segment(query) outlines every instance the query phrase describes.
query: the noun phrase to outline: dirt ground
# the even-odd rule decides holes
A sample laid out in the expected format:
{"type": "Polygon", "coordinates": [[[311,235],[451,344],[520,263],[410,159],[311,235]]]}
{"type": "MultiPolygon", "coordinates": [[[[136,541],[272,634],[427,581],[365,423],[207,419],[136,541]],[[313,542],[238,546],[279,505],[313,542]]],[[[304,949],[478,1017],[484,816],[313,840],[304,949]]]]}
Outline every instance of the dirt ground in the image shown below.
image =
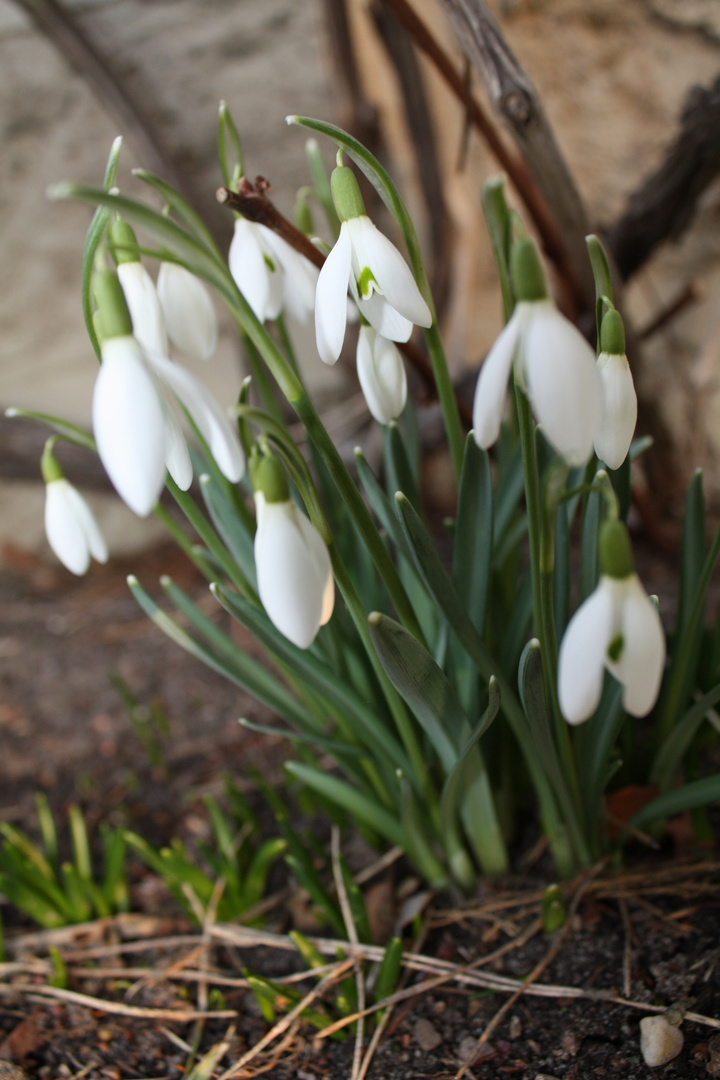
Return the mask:
{"type": "MultiPolygon", "coordinates": [[[[35,790],[45,790],[60,820],[71,801],[79,801],[92,828],[100,819],[133,827],[158,846],[179,835],[189,842],[208,833],[200,795],[221,793],[224,774],[242,779],[248,762],[279,783],[283,746],[241,729],[238,716],[263,719],[255,704],[168,641],[139,612],[124,580],[130,570],[157,595],[159,574],[167,572],[203,604],[206,588],[173,550],[162,549],[127,563],[98,568],[81,581],[18,551],[5,552],[13,566],[0,572],[0,726],[3,754],[0,818],[33,832],[35,790]],[[153,767],[108,676],[119,674],[141,704],[160,706],[170,732],[160,739],[162,762],[153,767]]],[[[523,981],[553,948],[557,952],[537,980],[550,986],[616,995],[650,1008],[682,1002],[695,1015],[720,1018],[720,865],[711,853],[684,848],[679,867],[669,845],[660,861],[631,868],[634,876],[589,885],[560,942],[537,930],[540,896],[552,873],[542,858],[524,876],[484,884],[469,909],[446,911],[449,897],[437,898],[427,910],[421,955],[460,967],[489,956],[484,970],[523,981]]],[[[121,931],[98,924],[80,933],[61,931],[57,939],[71,969],[70,990],[120,1005],[120,1015],[41,995],[46,981],[48,936],[17,938],[30,930],[5,911],[10,967],[0,993],[0,1069],[17,1068],[0,1076],[111,1080],[182,1076],[194,1025],[170,1020],[173,1010],[195,1008],[198,937],[174,939],[192,929],[139,865],[133,873],[134,910],[145,910],[121,931]],[[160,1018],[123,1015],[127,1006],[171,1010],[160,1018]],[[109,947],[103,961],[91,949],[101,944],[109,947]]],[[[549,998],[525,993],[502,1017],[465,1076],[478,1080],[509,1076],[525,1080],[622,1076],[624,1080],[647,1080],[659,1072],[645,1067],[639,1052],[639,1007],[571,997],[572,990],[555,989],[549,998]]],[[[397,1005],[367,1073],[369,1080],[451,1080],[509,996],[483,986],[454,981],[415,994],[397,1005]]],[[[244,968],[277,979],[301,965],[278,941],[261,948],[216,941],[206,956],[206,968],[220,980],[227,1017],[207,1020],[199,1043],[203,1052],[223,1041],[229,1045],[215,1076],[232,1065],[268,1031],[253,997],[241,983],[244,968]]],[[[351,1076],[354,1039],[321,1041],[303,1024],[250,1062],[244,1076],[263,1074],[276,1080],[334,1080],[351,1076]]],[[[686,1020],[684,1051],[659,1074],[672,1080],[720,1073],[720,1029],[686,1020]]],[[[401,864],[369,885],[391,906],[411,875],[401,864]]],[[[265,924],[281,936],[293,927],[292,904],[282,899],[265,924]]],[[[429,973],[408,972],[411,989],[429,973]]]]}

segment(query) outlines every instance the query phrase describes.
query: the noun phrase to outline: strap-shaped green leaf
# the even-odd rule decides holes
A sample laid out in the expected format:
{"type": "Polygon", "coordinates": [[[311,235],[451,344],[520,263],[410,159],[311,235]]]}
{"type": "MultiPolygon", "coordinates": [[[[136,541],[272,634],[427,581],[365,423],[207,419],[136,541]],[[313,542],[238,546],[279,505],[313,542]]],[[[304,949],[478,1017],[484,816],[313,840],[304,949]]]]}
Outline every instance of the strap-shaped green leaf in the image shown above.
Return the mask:
{"type": "Polygon", "coordinates": [[[489,457],[486,451],[479,449],[471,433],[466,441],[460,485],[454,543],[452,581],[459,595],[466,598],[466,607],[472,621],[480,633],[485,629],[493,552],[493,496],[489,457]]]}
{"type": "Polygon", "coordinates": [[[287,762],[285,767],[294,776],[309,787],[333,801],[393,844],[405,847],[403,831],[398,821],[388,811],[360,793],[343,780],[314,768],[298,762],[287,762]]]}
{"type": "Polygon", "coordinates": [[[200,476],[201,490],[205,504],[213,524],[230,554],[240,568],[244,576],[256,591],[257,587],[254,556],[253,539],[248,533],[231,500],[216,479],[206,473],[200,476]]]}
{"type": "Polygon", "coordinates": [[[303,684],[316,691],[342,713],[361,741],[373,750],[373,758],[379,749],[386,755],[394,768],[409,768],[408,760],[402,748],[390,733],[382,718],[369,709],[328,666],[307,650],[300,650],[274,628],[265,615],[235,593],[221,585],[214,585],[211,590],[225,609],[247,627],[267,650],[302,680],[303,684]]]}
{"type": "Polygon", "coordinates": [[[463,742],[470,730],[471,726],[452,685],[428,651],[401,625],[383,614],[374,611],[369,618],[370,635],[387,676],[418,719],[435,750],[446,772],[453,770],[463,742]]]}
{"type": "MultiPolygon", "coordinates": [[[[309,712],[290,694],[274,675],[252,658],[239,650],[233,650],[232,656],[218,654],[191,636],[163,611],[158,606],[142,588],[136,578],[130,576],[128,583],[139,605],[156,625],[172,640],[201,661],[247,691],[289,722],[295,724],[302,730],[315,730],[316,722],[309,712]]],[[[227,646],[232,650],[232,643],[227,642],[227,646]]]]}
{"type": "MultiPolygon", "coordinates": [[[[98,206],[93,217],[85,239],[82,262],[81,294],[84,319],[90,340],[97,357],[100,361],[100,346],[94,329],[91,296],[91,282],[96,253],[104,235],[110,218],[110,210],[104,206],[98,206]]],[[[122,137],[117,137],[113,142],[106,166],[103,184],[104,190],[108,190],[114,186],[122,141],[122,137]]]]}
{"type": "Polygon", "coordinates": [[[650,802],[634,815],[628,823],[631,828],[642,829],[662,819],[700,807],[707,806],[720,800],[720,773],[684,785],[660,796],[650,802]]]}
{"type": "Polygon", "coordinates": [[[489,178],[482,187],[482,206],[489,233],[502,293],[505,321],[509,320],[514,308],[514,300],[511,283],[509,260],[511,237],[511,216],[505,197],[505,177],[501,175],[489,178]]]}
{"type": "Polygon", "coordinates": [[[655,758],[650,774],[650,782],[665,791],[670,787],[681,765],[683,757],[690,746],[695,735],[710,709],[714,708],[720,701],[720,682],[691,707],[674,727],[663,743],[655,758]]]}

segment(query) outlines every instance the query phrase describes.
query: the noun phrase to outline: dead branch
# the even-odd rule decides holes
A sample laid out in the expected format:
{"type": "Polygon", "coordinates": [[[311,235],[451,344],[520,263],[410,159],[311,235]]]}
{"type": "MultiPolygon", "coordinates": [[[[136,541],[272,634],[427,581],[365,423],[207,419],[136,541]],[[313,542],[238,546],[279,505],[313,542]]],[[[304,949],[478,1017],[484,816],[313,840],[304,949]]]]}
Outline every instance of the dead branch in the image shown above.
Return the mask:
{"type": "Polygon", "coordinates": [[[586,250],[585,237],[591,230],[587,211],[555,138],[538,93],[504,38],[499,26],[484,0],[442,0],[465,54],[481,78],[494,109],[513,138],[535,183],[539,189],[564,240],[582,304],[581,311],[594,311],[595,296],[593,279],[586,250]]]}
{"type": "Polygon", "coordinates": [[[720,76],[708,88],[697,86],[691,90],[681,115],[679,132],[668,148],[660,165],[629,198],[626,210],[620,218],[606,233],[606,239],[622,278],[626,280],[638,271],[662,243],[679,238],[691,222],[702,194],[720,173],[720,76]]]}

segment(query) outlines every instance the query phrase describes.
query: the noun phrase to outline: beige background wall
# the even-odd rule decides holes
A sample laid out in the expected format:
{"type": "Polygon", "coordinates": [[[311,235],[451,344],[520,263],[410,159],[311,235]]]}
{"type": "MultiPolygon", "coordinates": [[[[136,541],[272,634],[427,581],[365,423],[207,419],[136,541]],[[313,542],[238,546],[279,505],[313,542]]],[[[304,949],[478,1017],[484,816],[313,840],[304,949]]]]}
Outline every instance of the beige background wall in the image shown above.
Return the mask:
{"type": "MultiPolygon", "coordinates": [[[[58,412],[76,421],[87,422],[96,365],[84,334],[79,304],[80,252],[89,214],[84,207],[46,202],[45,186],[61,178],[98,182],[116,128],[83,82],[9,0],[0,1],[0,403],[58,412]]],[[[219,179],[215,162],[216,112],[219,99],[227,99],[243,135],[248,173],[269,176],[280,208],[291,212],[295,187],[306,181],[302,133],[287,129],[283,119],[289,111],[335,118],[319,0],[91,0],[64,2],[110,57],[197,187],[207,192],[207,211],[217,213],[212,196],[219,179]]],[[[690,85],[710,82],[720,70],[720,19],[716,0],[505,0],[494,5],[509,39],[542,94],[562,146],[595,219],[606,222],[619,212],[627,195],[658,162],[690,85]]],[[[708,190],[694,227],[681,244],[666,248],[630,287],[630,310],[640,326],[691,279],[702,279],[707,296],[648,345],[650,388],[671,423],[689,463],[714,464],[720,442],[720,186],[708,190]]],[[[426,72],[447,169],[447,190],[460,233],[454,269],[458,292],[445,329],[454,368],[477,363],[499,328],[499,304],[479,211],[479,181],[496,167],[474,136],[465,174],[454,171],[463,120],[433,72],[426,72]]],[[[353,26],[359,45],[365,87],[393,144],[395,173],[412,198],[411,157],[400,128],[395,81],[360,0],[353,0],[353,26]]],[[[0,540],[42,551],[42,489],[36,485],[0,485],[0,540]]],[[[95,497],[115,551],[147,538],[147,532],[110,497],[95,497]]],[[[242,378],[231,336],[225,326],[218,357],[206,372],[220,399],[230,402],[242,378]]],[[[452,36],[433,0],[418,3],[452,50],[452,36]]],[[[122,154],[121,185],[135,191],[128,169],[141,162],[129,142],[122,154]]],[[[306,338],[307,367],[325,386],[326,375],[306,338]]]]}

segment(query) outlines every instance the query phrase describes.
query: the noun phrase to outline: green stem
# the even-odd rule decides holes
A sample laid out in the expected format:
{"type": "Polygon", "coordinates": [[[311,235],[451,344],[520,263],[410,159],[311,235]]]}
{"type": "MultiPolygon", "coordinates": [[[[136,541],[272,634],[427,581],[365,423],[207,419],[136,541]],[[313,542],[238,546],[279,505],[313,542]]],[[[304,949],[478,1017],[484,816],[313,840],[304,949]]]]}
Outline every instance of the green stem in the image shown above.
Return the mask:
{"type": "Polygon", "coordinates": [[[556,744],[560,751],[564,791],[557,794],[567,816],[566,825],[573,839],[576,855],[581,865],[589,865],[591,860],[582,826],[583,816],[576,769],[567,727],[560,713],[557,695],[557,647],[554,620],[554,603],[551,573],[543,573],[541,545],[542,537],[542,513],[534,422],[529,399],[516,381],[515,393],[523,462],[531,569],[534,627],[539,642],[547,707],[553,723],[556,744]]]}
{"type": "Polygon", "coordinates": [[[413,607],[384,542],[346,466],[326,430],[308,396],[304,394],[292,404],[305,427],[311,440],[315,445],[353,519],[382,579],[401,622],[422,644],[427,644],[413,607]]]}
{"type": "Polygon", "coordinates": [[[431,362],[456,479],[459,484],[464,455],[465,439],[455,394],[436,320],[431,327],[424,332],[425,339],[431,362]]]}
{"type": "MultiPolygon", "coordinates": [[[[181,490],[168,474],[166,478],[166,485],[190,523],[196,531],[203,542],[225,572],[229,579],[243,596],[253,599],[256,595],[254,590],[217,536],[214,530],[198,507],[194,500],[188,493],[181,490]]],[[[213,573],[212,578],[216,579],[217,575],[213,573]]]]}

